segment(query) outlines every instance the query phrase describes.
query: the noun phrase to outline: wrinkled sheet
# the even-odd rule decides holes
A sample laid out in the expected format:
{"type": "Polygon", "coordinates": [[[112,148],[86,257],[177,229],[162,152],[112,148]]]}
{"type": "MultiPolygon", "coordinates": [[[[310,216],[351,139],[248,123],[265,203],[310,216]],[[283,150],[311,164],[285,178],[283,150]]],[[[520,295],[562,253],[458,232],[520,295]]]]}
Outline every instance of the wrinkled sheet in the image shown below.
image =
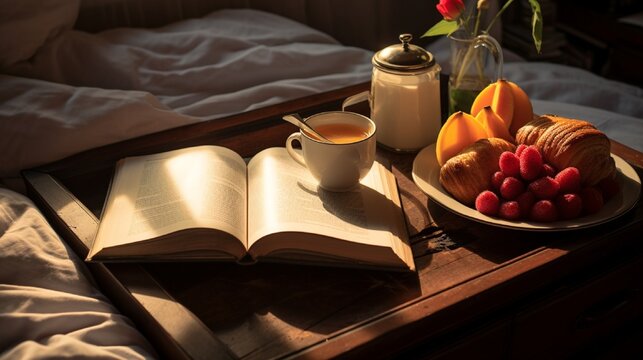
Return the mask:
{"type": "Polygon", "coordinates": [[[17,177],[20,170],[57,160],[84,150],[162,130],[205,120],[218,118],[370,80],[372,51],[343,46],[327,35],[296,22],[271,14],[254,10],[218,10],[203,18],[184,21],[156,29],[116,29],[94,34],[70,30],[62,33],[45,44],[30,61],[13,65],[0,80],[0,178],[17,177]]]}
{"type": "Polygon", "coordinates": [[[29,359],[69,357],[92,357],[134,359],[152,358],[156,355],[146,340],[134,327],[129,319],[118,312],[94,285],[82,261],[56,234],[33,203],[21,194],[0,187],[0,359],[29,359]]]}
{"type": "Polygon", "coordinates": [[[76,31],[69,31],[51,41],[41,49],[31,61],[13,69],[14,74],[76,86],[110,89],[146,91],[152,94],[163,104],[179,113],[199,118],[209,118],[242,112],[285,100],[356,83],[370,79],[370,60],[372,53],[362,49],[342,46],[330,36],[291,20],[252,9],[217,11],[202,18],[183,21],[157,29],[136,29],[128,28],[108,30],[97,35],[76,31]]]}

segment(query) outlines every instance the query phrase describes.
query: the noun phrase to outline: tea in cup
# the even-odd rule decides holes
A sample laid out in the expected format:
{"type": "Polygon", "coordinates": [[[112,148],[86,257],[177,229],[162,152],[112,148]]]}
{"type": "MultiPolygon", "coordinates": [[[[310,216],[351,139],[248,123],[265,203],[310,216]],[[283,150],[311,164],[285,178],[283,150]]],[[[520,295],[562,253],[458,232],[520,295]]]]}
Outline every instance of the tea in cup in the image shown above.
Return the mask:
{"type": "Polygon", "coordinates": [[[318,181],[321,188],[331,191],[346,191],[355,187],[359,182],[370,170],[375,158],[376,146],[375,134],[376,130],[375,123],[367,117],[353,112],[337,111],[331,111],[313,115],[305,119],[306,123],[330,142],[325,142],[304,130],[291,134],[286,141],[286,148],[290,156],[297,162],[308,169],[314,178],[318,181]],[[295,140],[301,144],[302,153],[296,152],[292,145],[295,140]]]}

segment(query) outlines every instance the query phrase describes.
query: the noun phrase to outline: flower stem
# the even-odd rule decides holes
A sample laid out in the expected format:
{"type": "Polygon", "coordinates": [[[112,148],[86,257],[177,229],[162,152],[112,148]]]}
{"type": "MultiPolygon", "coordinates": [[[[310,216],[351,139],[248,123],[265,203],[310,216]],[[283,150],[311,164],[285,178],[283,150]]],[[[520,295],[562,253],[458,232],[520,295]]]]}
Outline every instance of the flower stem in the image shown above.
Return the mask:
{"type": "Polygon", "coordinates": [[[514,0],[508,0],[504,5],[496,14],[488,26],[486,30],[486,31],[488,34],[490,30],[497,20],[498,19],[499,19],[502,14],[514,0]]]}
{"type": "Polygon", "coordinates": [[[483,11],[481,8],[480,10],[478,10],[475,23],[473,32],[472,34],[474,38],[478,35],[479,28],[481,15],[483,11]]]}
{"type": "Polygon", "coordinates": [[[475,36],[472,40],[471,44],[468,46],[461,63],[460,62],[459,70],[457,74],[454,86],[457,88],[459,88],[466,71],[469,67],[473,57],[475,48],[474,46],[475,40],[475,36]]]}

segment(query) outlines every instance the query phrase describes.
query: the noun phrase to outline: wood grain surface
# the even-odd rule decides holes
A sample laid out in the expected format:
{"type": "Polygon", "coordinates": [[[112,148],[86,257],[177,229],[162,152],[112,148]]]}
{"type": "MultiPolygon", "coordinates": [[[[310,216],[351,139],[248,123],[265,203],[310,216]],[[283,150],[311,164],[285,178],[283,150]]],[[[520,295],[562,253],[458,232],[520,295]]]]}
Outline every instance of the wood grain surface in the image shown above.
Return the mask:
{"type": "MultiPolygon", "coordinates": [[[[231,263],[198,262],[194,263],[98,264],[92,268],[104,289],[123,311],[134,319],[162,354],[174,357],[259,359],[290,356],[308,358],[353,357],[359,358],[391,356],[417,351],[440,351],[479,326],[491,326],[494,341],[505,344],[508,323],[495,323],[504,319],[511,321],[516,310],[573,280],[577,281],[641,254],[640,236],[643,213],[640,200],[634,209],[608,224],[571,232],[537,233],[504,229],[469,221],[438,206],[415,185],[410,175],[415,154],[396,154],[378,148],[378,157],[388,159],[398,182],[418,272],[410,273],[264,263],[248,266],[231,263]]],[[[215,144],[229,147],[247,158],[269,146],[281,146],[295,127],[279,119],[283,115],[296,111],[305,116],[324,110],[337,110],[345,97],[369,88],[367,83],[226,118],[167,131],[88,151],[25,174],[32,196],[50,219],[54,219],[64,238],[74,244],[74,250],[82,256],[95,230],[115,161],[125,156],[149,153],[202,144],[215,144]]],[[[612,151],[636,167],[640,176],[643,163],[642,154],[614,141],[612,151]]]]}

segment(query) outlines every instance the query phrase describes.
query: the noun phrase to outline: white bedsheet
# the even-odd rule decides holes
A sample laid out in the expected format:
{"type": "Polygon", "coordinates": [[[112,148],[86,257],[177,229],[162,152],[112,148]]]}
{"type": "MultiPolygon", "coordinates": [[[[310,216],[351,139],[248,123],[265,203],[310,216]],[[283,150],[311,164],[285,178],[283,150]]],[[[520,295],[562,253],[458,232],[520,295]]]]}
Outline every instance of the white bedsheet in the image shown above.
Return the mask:
{"type": "Polygon", "coordinates": [[[83,150],[169,128],[246,111],[304,96],[367,81],[371,77],[370,51],[341,45],[329,36],[301,24],[269,13],[246,9],[217,11],[203,18],[184,21],[157,29],[117,29],[95,34],[68,30],[47,42],[30,61],[17,63],[4,71],[9,74],[0,77],[0,178],[17,177],[20,170],[56,160],[83,150]]]}
{"type": "Polygon", "coordinates": [[[11,69],[14,74],[77,86],[113,89],[145,91],[155,95],[162,103],[181,114],[203,118],[232,114],[320,91],[369,79],[371,53],[365,50],[343,46],[327,35],[289,19],[259,11],[245,9],[217,11],[203,18],[184,21],[156,29],[114,29],[96,35],[75,31],[69,31],[51,41],[39,51],[33,59],[11,69]]]}
{"type": "Polygon", "coordinates": [[[106,358],[138,359],[155,357],[154,352],[147,342],[126,317],[120,314],[94,286],[83,263],[52,229],[32,202],[20,194],[0,188],[0,359],[34,359],[67,357],[85,358],[89,357],[106,358]]]}

